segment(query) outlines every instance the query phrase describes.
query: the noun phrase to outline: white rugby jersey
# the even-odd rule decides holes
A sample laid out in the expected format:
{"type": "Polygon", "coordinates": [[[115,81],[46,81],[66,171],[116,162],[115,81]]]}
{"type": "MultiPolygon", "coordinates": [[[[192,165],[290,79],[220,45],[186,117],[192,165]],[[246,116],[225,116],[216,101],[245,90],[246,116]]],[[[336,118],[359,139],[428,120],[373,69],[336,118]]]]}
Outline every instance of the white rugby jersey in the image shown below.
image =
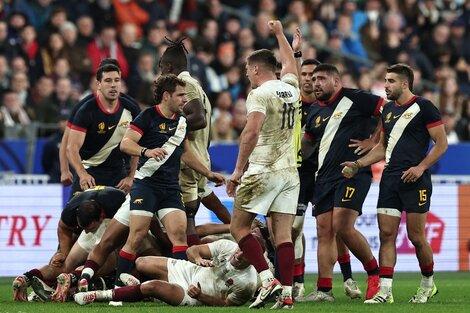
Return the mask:
{"type": "Polygon", "coordinates": [[[222,239],[208,244],[212,257],[214,267],[198,267],[198,269],[194,274],[192,280],[195,285],[200,284],[202,293],[214,296],[223,296],[227,298],[232,302],[239,305],[243,304],[250,300],[257,288],[257,273],[254,267],[251,265],[243,269],[237,269],[232,266],[229,260],[238,246],[235,242],[228,240],[222,239]]]}
{"type": "Polygon", "coordinates": [[[295,75],[288,73],[279,80],[273,80],[267,81],[257,88],[251,91],[246,102],[247,110],[247,114],[254,112],[262,112],[266,117],[260,132],[258,141],[249,159],[249,163],[248,174],[255,174],[275,171],[296,166],[296,154],[294,150],[293,139],[293,131],[296,117],[295,114],[300,106],[299,102],[300,92],[298,84],[298,79],[295,75]]]}

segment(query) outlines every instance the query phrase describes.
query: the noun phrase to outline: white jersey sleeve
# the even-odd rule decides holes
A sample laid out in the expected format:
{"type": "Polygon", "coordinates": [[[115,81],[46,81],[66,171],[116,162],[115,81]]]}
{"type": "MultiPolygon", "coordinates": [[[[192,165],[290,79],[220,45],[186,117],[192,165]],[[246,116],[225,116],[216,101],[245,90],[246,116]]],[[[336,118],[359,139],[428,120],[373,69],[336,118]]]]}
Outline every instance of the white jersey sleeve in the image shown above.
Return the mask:
{"type": "Polygon", "coordinates": [[[283,77],[282,75],[281,81],[286,83],[296,88],[299,88],[299,78],[295,75],[292,73],[286,73],[283,77]]]}

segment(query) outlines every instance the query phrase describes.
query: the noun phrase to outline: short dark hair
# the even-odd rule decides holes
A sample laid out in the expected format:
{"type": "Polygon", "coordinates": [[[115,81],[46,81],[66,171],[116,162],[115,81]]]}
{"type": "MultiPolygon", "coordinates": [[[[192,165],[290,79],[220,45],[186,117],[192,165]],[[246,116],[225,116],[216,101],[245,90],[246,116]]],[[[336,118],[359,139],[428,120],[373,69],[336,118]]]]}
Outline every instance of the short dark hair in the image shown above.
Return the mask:
{"type": "Polygon", "coordinates": [[[114,71],[119,73],[120,75],[121,71],[120,68],[112,64],[107,64],[98,68],[96,75],[96,79],[100,82],[103,76],[103,73],[114,72],[114,71]]]}
{"type": "Polygon", "coordinates": [[[408,64],[399,63],[389,66],[386,70],[387,73],[394,73],[398,75],[403,79],[408,81],[408,86],[410,91],[411,91],[413,90],[414,74],[412,69],[408,64]]]}
{"type": "Polygon", "coordinates": [[[162,75],[155,81],[154,82],[154,98],[155,104],[159,104],[162,100],[163,96],[163,94],[165,91],[171,94],[175,92],[176,88],[178,85],[184,87],[186,86],[186,83],[175,75],[173,74],[165,74],[167,75],[162,75]]]}
{"type": "Polygon", "coordinates": [[[339,72],[337,68],[337,67],[332,64],[326,63],[321,63],[314,69],[313,73],[322,72],[327,72],[328,74],[332,74],[338,76],[339,76],[339,72]]]}
{"type": "Polygon", "coordinates": [[[96,201],[92,200],[84,200],[79,206],[77,210],[77,221],[80,227],[84,228],[88,227],[91,223],[95,221],[99,221],[102,215],[102,209],[101,207],[96,201]]]}
{"type": "Polygon", "coordinates": [[[101,66],[107,65],[109,64],[114,65],[120,69],[121,68],[119,63],[117,59],[111,58],[105,58],[101,60],[98,66],[98,68],[103,67],[101,66]]]}
{"type": "Polygon", "coordinates": [[[315,59],[311,58],[310,59],[306,59],[302,62],[301,66],[310,65],[315,65],[317,66],[321,64],[321,62],[315,59]]]}
{"type": "Polygon", "coordinates": [[[170,65],[173,70],[173,73],[179,73],[183,71],[187,70],[188,64],[187,60],[187,56],[186,56],[188,52],[183,42],[187,38],[182,38],[177,41],[173,41],[169,38],[165,37],[168,47],[161,56],[159,66],[164,67],[170,65]]]}
{"type": "Polygon", "coordinates": [[[252,64],[257,64],[262,65],[265,69],[270,71],[274,73],[276,72],[276,67],[277,61],[273,52],[267,49],[260,49],[251,53],[247,58],[247,63],[251,65],[252,64]]]}

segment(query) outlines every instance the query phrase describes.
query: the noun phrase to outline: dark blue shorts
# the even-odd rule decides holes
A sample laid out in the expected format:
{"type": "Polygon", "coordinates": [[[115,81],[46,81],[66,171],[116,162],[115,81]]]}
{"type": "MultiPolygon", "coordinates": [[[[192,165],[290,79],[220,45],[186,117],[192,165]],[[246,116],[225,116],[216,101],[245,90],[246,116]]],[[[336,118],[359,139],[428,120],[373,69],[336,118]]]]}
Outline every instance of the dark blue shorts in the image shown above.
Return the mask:
{"type": "Polygon", "coordinates": [[[416,182],[410,183],[404,183],[401,179],[401,175],[390,175],[384,174],[381,179],[380,186],[377,208],[391,208],[399,210],[400,212],[423,213],[428,212],[430,207],[430,200],[432,193],[432,187],[431,176],[429,172],[425,171],[421,177],[416,182]]]}
{"type": "Polygon", "coordinates": [[[303,216],[307,207],[313,196],[315,185],[315,172],[309,171],[299,171],[300,185],[300,189],[298,201],[298,207],[297,211],[296,216],[303,216]]]}
{"type": "Polygon", "coordinates": [[[130,206],[130,211],[135,210],[146,211],[152,213],[156,213],[158,210],[163,209],[174,208],[184,210],[181,191],[178,187],[167,187],[167,188],[152,186],[139,182],[140,181],[135,179],[130,193],[131,197],[130,206]]]}
{"type": "MultiPolygon", "coordinates": [[[[120,169],[115,169],[96,167],[91,167],[86,170],[90,175],[94,177],[96,185],[100,186],[104,186],[115,187],[121,180],[127,176],[127,172],[124,166],[120,169]]],[[[79,176],[75,174],[73,178],[73,182],[71,191],[70,198],[78,191],[82,191],[80,184],[80,180],[79,176]]]]}
{"type": "Polygon", "coordinates": [[[362,212],[362,206],[370,187],[372,179],[370,173],[365,172],[357,175],[350,179],[344,178],[331,182],[321,183],[316,182],[314,193],[312,200],[313,207],[312,212],[312,216],[317,216],[323,213],[330,211],[335,207],[347,208],[357,211],[361,216],[362,212]]]}

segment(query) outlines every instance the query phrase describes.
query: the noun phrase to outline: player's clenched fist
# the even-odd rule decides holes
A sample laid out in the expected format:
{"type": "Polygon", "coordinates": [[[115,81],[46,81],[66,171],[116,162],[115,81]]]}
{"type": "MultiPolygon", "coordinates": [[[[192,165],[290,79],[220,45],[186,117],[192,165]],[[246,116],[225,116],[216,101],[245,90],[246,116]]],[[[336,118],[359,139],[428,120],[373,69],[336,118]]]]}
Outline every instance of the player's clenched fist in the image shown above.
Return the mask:
{"type": "Polygon", "coordinates": [[[271,32],[275,34],[278,34],[283,32],[283,28],[282,23],[278,20],[271,20],[268,22],[268,26],[271,32]]]}

